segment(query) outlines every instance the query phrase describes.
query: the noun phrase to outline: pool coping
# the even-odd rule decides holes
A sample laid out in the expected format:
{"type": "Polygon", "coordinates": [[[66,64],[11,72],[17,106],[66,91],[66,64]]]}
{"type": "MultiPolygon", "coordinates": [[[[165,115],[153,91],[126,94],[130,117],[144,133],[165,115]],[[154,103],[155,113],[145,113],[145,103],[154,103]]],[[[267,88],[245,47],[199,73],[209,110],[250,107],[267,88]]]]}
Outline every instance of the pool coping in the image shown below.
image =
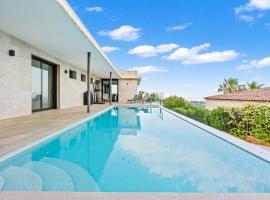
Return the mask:
{"type": "Polygon", "coordinates": [[[126,193],[128,192],[118,193],[120,192],[111,193],[103,192],[99,193],[95,193],[83,192],[85,193],[77,192],[0,192],[1,195],[0,200],[7,200],[11,199],[16,200],[37,200],[35,199],[44,200],[48,200],[46,199],[55,200],[63,199],[68,200],[72,200],[76,199],[83,200],[99,200],[103,199],[110,200],[142,200],[140,199],[147,200],[181,200],[270,200],[270,194],[266,193],[172,193],[160,193],[132,192],[126,193]]]}
{"type": "Polygon", "coordinates": [[[162,106],[159,106],[163,109],[173,115],[180,118],[193,125],[205,131],[210,134],[215,136],[239,148],[240,149],[245,151],[260,159],[261,159],[270,164],[270,151],[259,146],[254,144],[249,143],[243,140],[233,136],[227,133],[214,128],[195,120],[178,113],[162,106]]]}

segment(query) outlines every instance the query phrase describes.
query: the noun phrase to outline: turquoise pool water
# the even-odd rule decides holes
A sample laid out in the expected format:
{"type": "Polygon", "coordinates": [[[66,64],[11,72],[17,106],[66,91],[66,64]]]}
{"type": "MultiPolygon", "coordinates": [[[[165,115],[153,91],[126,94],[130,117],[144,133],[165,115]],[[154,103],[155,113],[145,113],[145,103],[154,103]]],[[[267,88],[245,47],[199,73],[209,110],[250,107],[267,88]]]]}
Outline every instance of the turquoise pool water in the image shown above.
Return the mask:
{"type": "Polygon", "coordinates": [[[270,164],[246,152],[159,108],[121,107],[116,107],[99,116],[62,133],[56,137],[0,163],[0,190],[49,191],[90,191],[113,192],[270,192],[270,164]]]}

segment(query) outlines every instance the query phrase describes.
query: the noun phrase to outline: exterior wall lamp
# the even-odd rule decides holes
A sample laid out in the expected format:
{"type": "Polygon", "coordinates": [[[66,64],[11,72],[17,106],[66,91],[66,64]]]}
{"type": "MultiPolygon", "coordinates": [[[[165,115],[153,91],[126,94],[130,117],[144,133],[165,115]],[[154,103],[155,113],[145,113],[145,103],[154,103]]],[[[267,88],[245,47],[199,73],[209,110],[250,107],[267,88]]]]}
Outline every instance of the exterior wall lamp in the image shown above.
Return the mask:
{"type": "Polygon", "coordinates": [[[9,56],[15,56],[15,50],[9,50],[9,56]]]}

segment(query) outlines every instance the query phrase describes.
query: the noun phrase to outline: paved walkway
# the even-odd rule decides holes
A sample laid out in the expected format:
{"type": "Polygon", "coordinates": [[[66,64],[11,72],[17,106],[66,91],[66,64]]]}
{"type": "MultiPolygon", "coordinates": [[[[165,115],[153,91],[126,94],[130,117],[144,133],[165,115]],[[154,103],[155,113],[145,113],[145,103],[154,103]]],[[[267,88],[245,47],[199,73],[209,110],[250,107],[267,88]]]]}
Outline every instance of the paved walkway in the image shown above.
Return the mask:
{"type": "Polygon", "coordinates": [[[270,200],[270,195],[265,193],[257,194],[253,194],[249,193],[245,194],[238,194],[230,193],[232,194],[220,193],[189,193],[116,193],[90,193],[84,192],[86,193],[74,192],[40,192],[0,192],[0,200],[37,200],[35,199],[44,200],[57,200],[61,199],[70,200],[113,200],[270,200]]]}
{"type": "Polygon", "coordinates": [[[20,117],[10,119],[0,120],[0,156],[4,155],[8,153],[31,143],[51,134],[64,128],[87,117],[99,112],[104,109],[109,107],[109,105],[102,104],[100,105],[93,105],[91,108],[91,112],[89,115],[86,111],[86,106],[75,107],[61,110],[53,110],[38,112],[34,113],[31,115],[20,117]]]}

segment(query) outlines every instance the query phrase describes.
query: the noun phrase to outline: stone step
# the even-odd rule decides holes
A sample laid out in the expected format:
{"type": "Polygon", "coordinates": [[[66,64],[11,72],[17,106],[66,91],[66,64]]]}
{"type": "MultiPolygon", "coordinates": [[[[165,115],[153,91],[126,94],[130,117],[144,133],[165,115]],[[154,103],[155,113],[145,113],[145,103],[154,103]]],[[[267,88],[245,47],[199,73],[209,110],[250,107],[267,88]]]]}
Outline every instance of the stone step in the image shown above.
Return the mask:
{"type": "Polygon", "coordinates": [[[42,191],[74,191],[74,186],[72,178],[62,169],[54,165],[50,164],[46,162],[38,161],[31,161],[24,165],[24,167],[36,172],[41,177],[42,181],[42,191]]]}
{"type": "Polygon", "coordinates": [[[76,191],[82,191],[87,192],[85,191],[91,192],[95,192],[99,191],[99,188],[95,180],[85,169],[78,165],[68,161],[61,159],[60,159],[45,157],[40,161],[55,165],[56,166],[62,169],[72,178],[74,185],[75,192],[76,191]]]}
{"type": "Polygon", "coordinates": [[[0,185],[1,185],[2,182],[2,188],[0,187],[2,191],[41,191],[42,187],[42,180],[40,176],[35,172],[30,169],[22,167],[14,166],[10,166],[10,167],[1,172],[0,175],[1,176],[0,185]]]}

